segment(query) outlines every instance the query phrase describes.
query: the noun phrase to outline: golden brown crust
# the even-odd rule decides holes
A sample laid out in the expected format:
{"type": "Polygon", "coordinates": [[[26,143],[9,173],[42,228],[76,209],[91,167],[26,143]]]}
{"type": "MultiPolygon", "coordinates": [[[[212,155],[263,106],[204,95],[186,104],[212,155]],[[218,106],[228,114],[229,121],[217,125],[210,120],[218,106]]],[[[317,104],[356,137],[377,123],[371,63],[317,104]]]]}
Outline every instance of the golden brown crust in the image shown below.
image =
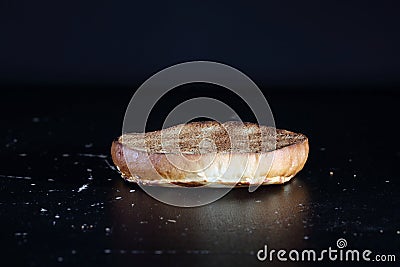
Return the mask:
{"type": "Polygon", "coordinates": [[[270,151],[300,142],[306,138],[305,135],[271,127],[263,126],[253,123],[244,123],[232,121],[221,123],[214,121],[205,121],[203,122],[194,122],[186,124],[181,124],[157,131],[142,133],[130,133],[122,135],[118,140],[123,144],[130,148],[141,151],[147,151],[151,153],[176,154],[198,154],[220,152],[232,152],[247,153],[251,152],[258,153],[270,151]],[[207,142],[201,143],[208,140],[214,144],[207,142]]]}
{"type": "Polygon", "coordinates": [[[111,152],[113,161],[125,179],[132,182],[141,183],[152,185],[164,185],[173,184],[189,186],[199,186],[207,184],[209,186],[246,186],[250,184],[254,178],[261,179],[263,184],[280,184],[288,181],[302,169],[307,159],[309,150],[308,139],[303,135],[290,132],[289,131],[279,130],[289,134],[302,135],[295,142],[272,151],[267,151],[255,153],[246,153],[232,152],[228,153],[218,152],[215,154],[203,154],[201,159],[196,155],[188,154],[184,156],[190,160],[186,163],[183,169],[175,166],[171,162],[169,157],[179,157],[179,155],[160,153],[149,153],[129,147],[121,143],[121,138],[112,143],[111,152]],[[234,171],[234,175],[237,179],[231,179],[223,175],[229,165],[229,171],[234,171]],[[243,173],[239,177],[238,173],[243,173]]]}

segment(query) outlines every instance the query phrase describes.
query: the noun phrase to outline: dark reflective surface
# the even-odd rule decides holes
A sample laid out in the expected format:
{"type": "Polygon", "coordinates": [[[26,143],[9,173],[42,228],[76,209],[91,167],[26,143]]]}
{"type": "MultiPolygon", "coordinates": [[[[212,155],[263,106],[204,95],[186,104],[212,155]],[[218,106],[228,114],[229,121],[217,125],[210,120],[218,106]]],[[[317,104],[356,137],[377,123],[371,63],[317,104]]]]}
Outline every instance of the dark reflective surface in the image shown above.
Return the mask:
{"type": "MultiPolygon", "coordinates": [[[[135,185],[124,182],[113,169],[109,153],[111,141],[120,134],[123,114],[132,91],[121,89],[117,94],[112,90],[78,89],[48,90],[35,88],[7,90],[2,93],[0,113],[2,124],[0,158],[1,162],[0,175],[1,253],[4,263],[33,266],[74,264],[99,265],[198,265],[216,266],[223,265],[256,265],[265,266],[268,262],[258,262],[255,254],[266,244],[272,249],[314,248],[320,250],[335,247],[337,238],[346,238],[349,248],[371,250],[375,253],[396,254],[399,261],[400,229],[400,214],[399,180],[396,170],[400,157],[400,151],[394,128],[398,119],[398,94],[393,92],[380,93],[355,93],[347,94],[335,92],[313,93],[266,91],[278,127],[305,133],[310,139],[310,157],[304,169],[292,182],[284,186],[266,186],[251,194],[245,188],[235,189],[218,201],[206,206],[195,208],[179,208],[166,205],[151,198],[135,185]]],[[[159,123],[155,117],[149,127],[156,128],[159,123]]]]}

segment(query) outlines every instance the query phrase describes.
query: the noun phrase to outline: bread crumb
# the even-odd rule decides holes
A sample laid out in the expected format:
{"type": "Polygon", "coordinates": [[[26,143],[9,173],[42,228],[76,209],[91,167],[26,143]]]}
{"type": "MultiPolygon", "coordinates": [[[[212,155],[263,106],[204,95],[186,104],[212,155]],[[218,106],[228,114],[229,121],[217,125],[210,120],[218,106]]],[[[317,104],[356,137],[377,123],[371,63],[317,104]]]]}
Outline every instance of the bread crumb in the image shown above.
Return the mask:
{"type": "Polygon", "coordinates": [[[93,145],[93,143],[89,143],[84,145],[86,149],[87,148],[91,148],[93,145]]]}
{"type": "Polygon", "coordinates": [[[77,191],[78,192],[80,192],[87,189],[88,188],[88,184],[85,184],[81,186],[77,191]]]}

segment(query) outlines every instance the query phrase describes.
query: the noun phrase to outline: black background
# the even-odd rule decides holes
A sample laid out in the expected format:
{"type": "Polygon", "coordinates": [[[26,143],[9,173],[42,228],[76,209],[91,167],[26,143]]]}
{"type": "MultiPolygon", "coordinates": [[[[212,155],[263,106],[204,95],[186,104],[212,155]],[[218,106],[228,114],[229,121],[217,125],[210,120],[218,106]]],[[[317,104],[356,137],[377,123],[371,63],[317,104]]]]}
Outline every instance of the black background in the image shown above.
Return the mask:
{"type": "MultiPolygon", "coordinates": [[[[266,244],[272,249],[314,248],[318,250],[334,247],[338,238],[345,238],[352,249],[370,249],[376,254],[397,254],[400,243],[400,205],[398,171],[400,152],[397,135],[400,76],[399,4],[395,1],[290,1],[237,3],[228,1],[175,3],[98,1],[62,2],[2,1],[0,5],[0,118],[2,124],[0,158],[0,250],[3,265],[45,266],[58,265],[191,265],[198,266],[267,265],[257,261],[255,253],[266,244]],[[246,189],[235,189],[218,201],[203,207],[186,209],[168,206],[149,197],[137,186],[124,182],[113,168],[109,152],[111,141],[120,135],[124,112],[136,88],[154,73],[174,64],[192,60],[209,60],[228,64],[242,71],[258,84],[271,106],[277,127],[305,133],[310,139],[310,155],[306,165],[293,181],[284,186],[267,186],[249,194],[246,189]],[[88,189],[77,191],[85,183],[88,189]]],[[[158,129],[170,109],[180,101],[197,96],[207,96],[224,100],[236,109],[244,120],[254,120],[247,108],[224,89],[199,84],[177,89],[160,101],[149,121],[148,130],[158,129]]]]}
{"type": "Polygon", "coordinates": [[[0,27],[1,33],[0,52],[0,81],[14,83],[50,83],[109,84],[136,85],[163,68],[182,62],[194,60],[211,60],[231,65],[247,74],[258,84],[273,86],[288,86],[311,85],[340,86],[361,84],[366,85],[399,85],[399,72],[400,43],[399,30],[399,1],[296,1],[292,0],[251,2],[239,1],[183,1],[179,2],[153,1],[16,1],[2,0],[0,6],[0,27]]]}

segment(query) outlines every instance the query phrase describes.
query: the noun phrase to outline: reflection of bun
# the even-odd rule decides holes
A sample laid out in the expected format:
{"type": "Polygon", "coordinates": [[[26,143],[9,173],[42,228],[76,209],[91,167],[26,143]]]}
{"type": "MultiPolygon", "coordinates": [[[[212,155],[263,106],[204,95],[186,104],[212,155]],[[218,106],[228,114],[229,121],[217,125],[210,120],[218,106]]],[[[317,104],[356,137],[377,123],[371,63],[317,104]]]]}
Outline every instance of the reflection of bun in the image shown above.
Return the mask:
{"type": "Polygon", "coordinates": [[[112,159],[124,178],[129,181],[151,185],[164,185],[177,184],[185,186],[196,186],[205,185],[213,187],[230,186],[235,184],[239,186],[245,186],[254,181],[266,184],[281,184],[288,181],[303,168],[308,156],[309,147],[307,137],[301,134],[250,123],[230,122],[220,123],[213,121],[195,122],[175,126],[158,131],[145,133],[134,133],[124,134],[112,143],[111,151],[112,159]]]}

